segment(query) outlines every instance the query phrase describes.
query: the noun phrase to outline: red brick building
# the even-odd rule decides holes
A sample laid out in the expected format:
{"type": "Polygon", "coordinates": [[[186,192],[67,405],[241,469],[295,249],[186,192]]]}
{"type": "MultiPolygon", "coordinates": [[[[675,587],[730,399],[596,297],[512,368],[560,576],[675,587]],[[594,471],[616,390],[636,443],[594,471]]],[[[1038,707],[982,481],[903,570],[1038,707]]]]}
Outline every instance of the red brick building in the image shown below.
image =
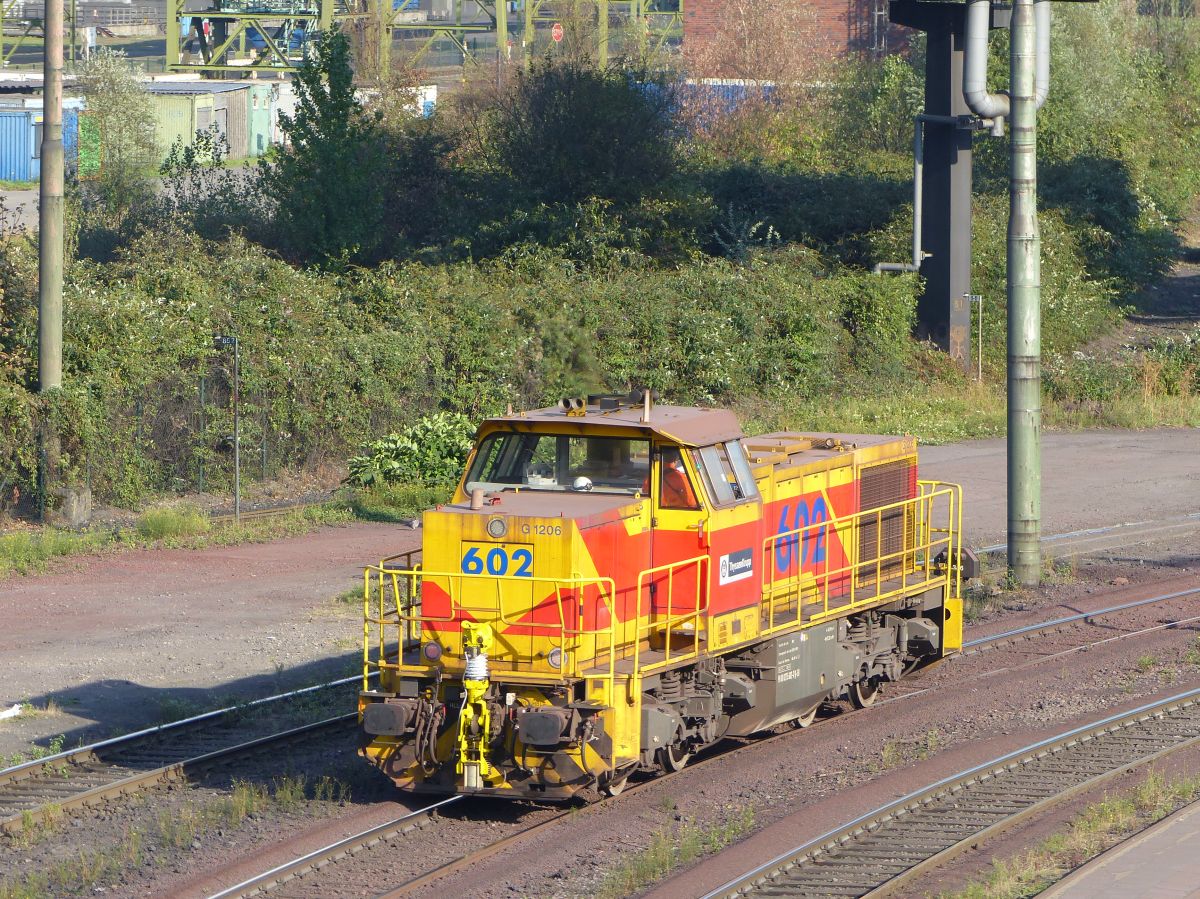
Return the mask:
{"type": "MultiPolygon", "coordinates": [[[[834,54],[857,52],[879,54],[898,47],[897,40],[904,32],[889,26],[887,0],[803,0],[804,20],[834,54]]],[[[718,38],[729,0],[684,0],[684,46],[703,44],[718,38]]],[[[767,17],[761,22],[764,29],[772,28],[773,22],[767,17]]],[[[781,0],[785,4],[797,0],[781,0]]]]}

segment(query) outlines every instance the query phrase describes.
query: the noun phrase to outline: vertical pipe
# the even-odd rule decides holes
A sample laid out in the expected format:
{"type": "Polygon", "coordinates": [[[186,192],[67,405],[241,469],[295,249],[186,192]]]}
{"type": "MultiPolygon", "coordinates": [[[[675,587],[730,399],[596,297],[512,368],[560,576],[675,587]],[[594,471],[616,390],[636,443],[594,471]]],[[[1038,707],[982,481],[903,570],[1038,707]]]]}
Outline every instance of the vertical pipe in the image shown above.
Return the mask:
{"type": "Polygon", "coordinates": [[[63,0],[47,0],[45,7],[44,102],[39,195],[39,390],[43,393],[62,387],[63,200],[64,180],[64,155],[62,131],[63,0]]]}
{"type": "Polygon", "coordinates": [[[234,481],[234,509],[235,523],[240,524],[240,345],[237,336],[233,337],[234,359],[233,405],[234,409],[234,460],[235,464],[234,481]]]}
{"type": "Polygon", "coordinates": [[[1032,0],[1014,0],[1011,25],[1010,82],[1012,97],[1010,187],[1010,213],[1007,248],[1008,312],[1008,565],[1021,585],[1036,585],[1040,579],[1040,328],[1040,247],[1036,203],[1035,27],[1032,0]]]}
{"type": "Polygon", "coordinates": [[[919,115],[914,120],[913,152],[914,164],[913,212],[912,259],[913,271],[919,271],[923,256],[921,242],[923,211],[924,127],[923,117],[919,115]]]}
{"type": "MultiPolygon", "coordinates": [[[[206,380],[202,375],[199,381],[199,403],[200,407],[199,414],[201,445],[204,446],[207,432],[206,411],[205,405],[206,401],[206,380]]],[[[202,452],[199,458],[198,481],[198,492],[203,493],[205,489],[205,460],[202,452]]]]}
{"type": "Polygon", "coordinates": [[[261,479],[263,483],[267,480],[268,472],[268,445],[269,411],[267,395],[263,394],[260,397],[262,405],[262,412],[261,425],[262,429],[261,440],[261,479]]]}

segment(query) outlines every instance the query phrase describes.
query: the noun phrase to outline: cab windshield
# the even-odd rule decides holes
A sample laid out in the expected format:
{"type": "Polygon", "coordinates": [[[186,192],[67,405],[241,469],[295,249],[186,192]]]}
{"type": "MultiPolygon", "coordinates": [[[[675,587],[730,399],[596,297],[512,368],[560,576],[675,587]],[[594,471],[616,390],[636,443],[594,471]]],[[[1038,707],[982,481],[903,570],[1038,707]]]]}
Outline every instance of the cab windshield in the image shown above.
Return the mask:
{"type": "Polygon", "coordinates": [[[466,490],[518,488],[535,490],[616,493],[646,493],[649,471],[650,445],[648,440],[620,438],[507,432],[489,435],[481,443],[468,473],[466,490]]]}

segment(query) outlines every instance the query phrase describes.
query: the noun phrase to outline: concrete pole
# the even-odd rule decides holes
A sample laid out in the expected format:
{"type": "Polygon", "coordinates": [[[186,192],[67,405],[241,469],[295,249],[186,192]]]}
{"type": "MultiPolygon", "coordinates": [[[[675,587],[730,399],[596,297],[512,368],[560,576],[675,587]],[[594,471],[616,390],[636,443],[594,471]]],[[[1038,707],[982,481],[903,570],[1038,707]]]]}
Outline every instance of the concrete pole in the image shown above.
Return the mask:
{"type": "Polygon", "coordinates": [[[497,78],[498,83],[503,81],[502,73],[508,62],[508,0],[494,0],[495,5],[496,25],[497,78]]]}
{"type": "Polygon", "coordinates": [[[1020,585],[1029,586],[1039,584],[1041,571],[1040,548],[1040,436],[1041,414],[1040,323],[1040,239],[1037,216],[1036,165],[1035,33],[1033,0],[1015,0],[1012,10],[1010,72],[1012,108],[1011,120],[1010,211],[1007,247],[1008,325],[1007,345],[1008,361],[1008,563],[1020,585]]]}
{"type": "Polygon", "coordinates": [[[234,511],[235,523],[240,525],[241,498],[240,491],[240,341],[235,335],[233,339],[234,359],[233,384],[234,438],[234,511]]]}
{"type": "Polygon", "coordinates": [[[44,83],[43,128],[39,193],[39,390],[43,393],[62,387],[62,326],[64,157],[62,131],[63,0],[47,0],[45,8],[44,83]]]}

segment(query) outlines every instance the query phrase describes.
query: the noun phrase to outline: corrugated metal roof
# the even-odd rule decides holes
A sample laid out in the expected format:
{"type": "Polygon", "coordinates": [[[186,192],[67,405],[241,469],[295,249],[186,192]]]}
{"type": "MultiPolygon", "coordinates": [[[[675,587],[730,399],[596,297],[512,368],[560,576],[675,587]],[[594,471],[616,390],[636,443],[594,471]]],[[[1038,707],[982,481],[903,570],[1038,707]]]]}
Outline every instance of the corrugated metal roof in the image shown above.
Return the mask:
{"type": "Polygon", "coordinates": [[[163,94],[178,94],[193,95],[219,93],[242,90],[246,90],[250,87],[250,83],[189,82],[154,82],[146,84],[150,93],[163,94]]]}

